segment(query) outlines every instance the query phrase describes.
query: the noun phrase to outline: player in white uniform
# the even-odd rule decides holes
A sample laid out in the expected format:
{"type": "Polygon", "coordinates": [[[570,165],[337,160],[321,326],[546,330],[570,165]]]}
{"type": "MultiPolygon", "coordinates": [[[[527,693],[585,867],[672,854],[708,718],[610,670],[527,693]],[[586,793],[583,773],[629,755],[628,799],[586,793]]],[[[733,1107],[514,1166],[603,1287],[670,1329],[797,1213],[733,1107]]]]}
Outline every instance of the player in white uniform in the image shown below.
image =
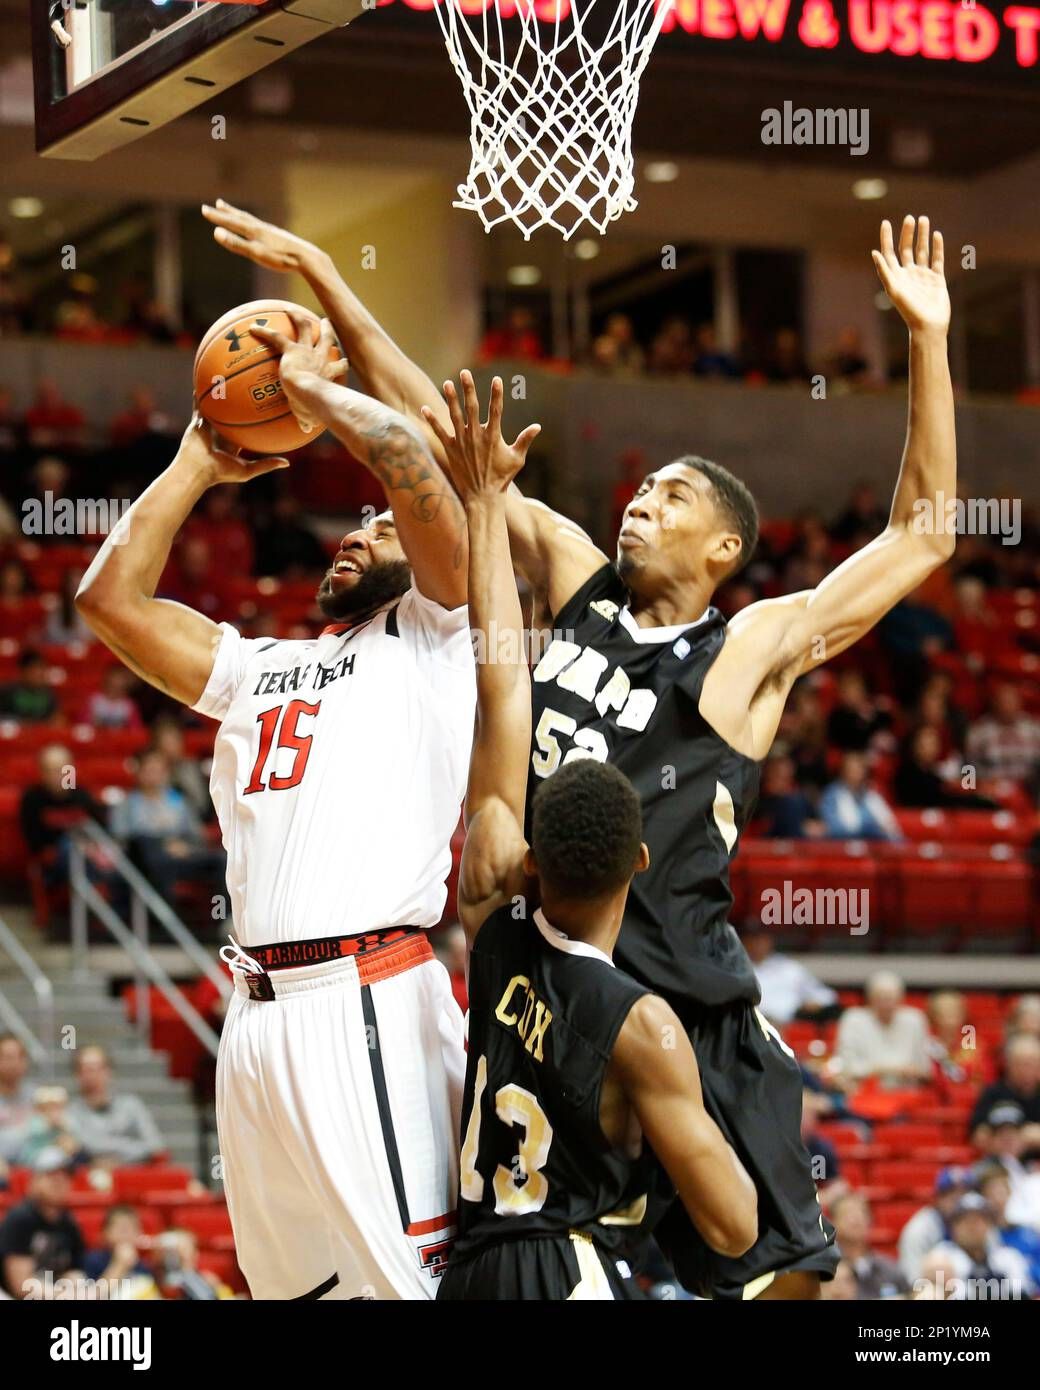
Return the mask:
{"type": "Polygon", "coordinates": [[[208,486],[253,478],[285,460],[242,461],[218,450],[206,425],[194,420],[172,465],[147,489],[100,551],[82,584],[77,604],[95,631],[127,665],[169,695],[219,721],[211,785],[227,855],[235,944],[224,951],[236,979],[218,1060],[217,1113],[225,1184],[239,1259],[254,1297],[264,1299],[434,1298],[453,1233],[460,1095],[464,1068],[463,1019],[425,934],[444,910],[451,838],[465,789],[474,717],[475,681],[465,602],[466,544],[464,513],[417,430],[392,410],[335,382],[345,365],[325,366],[327,338],[321,345],[285,343],[281,377],[299,417],[324,422],[383,483],[393,510],[345,537],[319,592],[319,604],[333,621],[316,640],[251,639],[154,594],[177,531],[208,486]]]}

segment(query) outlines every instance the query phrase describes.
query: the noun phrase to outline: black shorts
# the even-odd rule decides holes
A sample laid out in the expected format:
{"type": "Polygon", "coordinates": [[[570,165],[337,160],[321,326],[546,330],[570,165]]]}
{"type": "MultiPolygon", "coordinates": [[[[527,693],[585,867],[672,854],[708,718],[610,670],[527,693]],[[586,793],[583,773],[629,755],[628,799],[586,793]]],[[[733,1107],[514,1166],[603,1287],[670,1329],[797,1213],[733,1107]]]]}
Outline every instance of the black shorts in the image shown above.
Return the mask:
{"type": "Polygon", "coordinates": [[[467,1257],[451,1257],[437,1294],[438,1301],[547,1300],[633,1300],[645,1298],[624,1262],[615,1260],[579,1231],[567,1235],[505,1240],[467,1257]]]}
{"type": "Polygon", "coordinates": [[[741,1258],[722,1257],[709,1249],[692,1224],[680,1202],[674,1202],[654,1234],[683,1286],[700,1296],[732,1300],[756,1297],[777,1275],[797,1271],[818,1273],[825,1281],[832,1278],[839,1259],[833,1228],[821,1212],[807,1151],[801,1137],[802,1077],[797,1061],[753,1005],[742,1001],[697,1010],[688,1003],[678,1010],[686,1026],[698,1060],[706,1108],[736,1152],[757,1187],[759,1239],[741,1258]]]}

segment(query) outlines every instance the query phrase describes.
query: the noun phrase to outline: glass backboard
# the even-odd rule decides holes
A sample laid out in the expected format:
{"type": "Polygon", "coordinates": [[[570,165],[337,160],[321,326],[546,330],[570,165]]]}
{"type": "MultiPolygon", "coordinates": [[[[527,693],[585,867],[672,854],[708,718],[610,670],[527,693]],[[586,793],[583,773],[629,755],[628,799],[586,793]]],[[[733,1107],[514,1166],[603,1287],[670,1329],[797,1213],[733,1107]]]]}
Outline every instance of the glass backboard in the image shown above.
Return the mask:
{"type": "Polygon", "coordinates": [[[36,134],[36,148],[44,155],[89,160],[129,142],[187,112],[298,47],[349,22],[372,4],[355,0],[34,0],[32,7],[36,134]]]}

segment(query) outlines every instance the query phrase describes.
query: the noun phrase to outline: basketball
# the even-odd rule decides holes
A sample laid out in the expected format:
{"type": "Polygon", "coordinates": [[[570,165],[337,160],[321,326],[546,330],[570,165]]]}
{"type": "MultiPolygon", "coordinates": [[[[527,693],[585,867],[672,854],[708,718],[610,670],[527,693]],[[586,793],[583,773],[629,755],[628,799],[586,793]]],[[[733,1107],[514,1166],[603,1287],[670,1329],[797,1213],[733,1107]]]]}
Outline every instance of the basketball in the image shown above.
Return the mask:
{"type": "Polygon", "coordinates": [[[274,299],[250,302],[234,308],[210,326],[196,353],[193,378],[197,407],[201,415],[231,444],[257,454],[286,454],[316,439],[321,430],[303,431],[292,412],[279,377],[279,360],[268,345],[249,333],[254,322],[294,339],[298,336],[290,313],[303,314],[309,321],[318,322],[317,315],[297,304],[274,299]]]}

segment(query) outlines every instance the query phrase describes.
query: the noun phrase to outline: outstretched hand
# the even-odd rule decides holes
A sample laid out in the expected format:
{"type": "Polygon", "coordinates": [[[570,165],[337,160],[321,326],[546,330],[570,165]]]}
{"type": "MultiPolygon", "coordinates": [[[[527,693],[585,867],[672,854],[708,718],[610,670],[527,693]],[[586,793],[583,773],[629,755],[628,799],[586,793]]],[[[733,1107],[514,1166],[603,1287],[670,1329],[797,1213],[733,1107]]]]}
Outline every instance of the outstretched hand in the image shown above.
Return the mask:
{"type": "Polygon", "coordinates": [[[872,251],[872,257],[885,291],[905,322],[912,331],[932,330],[946,332],[950,321],[950,301],[944,274],[943,239],[941,232],[930,233],[929,218],[907,215],[902,223],[897,256],[891,223],[886,219],[881,224],[880,249],[872,251]]]}
{"type": "Polygon", "coordinates": [[[286,272],[303,270],[307,261],[317,250],[312,244],[280,227],[265,221],[218,198],[215,206],[202,205],[202,214],[214,227],[214,239],[222,247],[269,269],[286,272]]]}
{"type": "Polygon", "coordinates": [[[323,319],[319,322],[303,314],[287,311],[296,331],[296,339],[254,323],[249,330],[252,335],[269,346],[280,357],[279,376],[289,404],[301,427],[308,432],[323,423],[315,419],[300,391],[301,381],[309,375],[316,376],[327,382],[338,382],[350,372],[347,360],[337,355],[338,347],[329,319],[323,319]]]}
{"type": "Polygon", "coordinates": [[[423,418],[439,439],[448,457],[452,477],[464,500],[481,492],[497,492],[505,490],[524,465],[528,450],[542,428],[536,424],[526,427],[511,445],[504,441],[501,430],[504,390],[502,379],[497,376],[493,379],[487,421],[480,424],[480,406],[472,374],[464,369],[460,375],[465,405],[465,416],[454,384],[450,380],[444,383],[443,390],[454,432],[447,430],[428,407],[422,407],[423,418]]]}

